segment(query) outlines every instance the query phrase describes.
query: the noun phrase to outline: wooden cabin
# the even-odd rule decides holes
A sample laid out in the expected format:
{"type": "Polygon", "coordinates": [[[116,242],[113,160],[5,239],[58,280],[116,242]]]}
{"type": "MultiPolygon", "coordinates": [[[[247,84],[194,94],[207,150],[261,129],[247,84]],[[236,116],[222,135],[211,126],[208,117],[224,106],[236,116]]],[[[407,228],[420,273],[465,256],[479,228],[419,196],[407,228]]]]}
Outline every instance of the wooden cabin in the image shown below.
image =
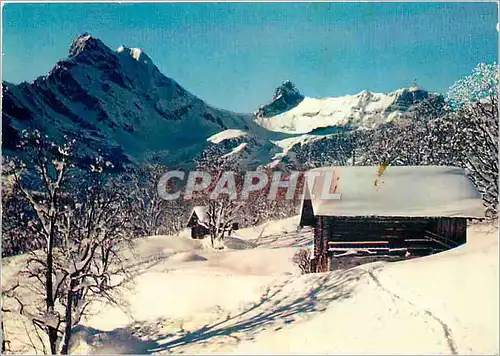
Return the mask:
{"type": "Polygon", "coordinates": [[[201,239],[210,234],[208,224],[209,221],[207,212],[209,207],[203,206],[195,206],[192,211],[188,220],[187,227],[191,228],[191,237],[194,239],[201,239]]]}
{"type": "Polygon", "coordinates": [[[444,166],[389,166],[384,171],[375,166],[320,167],[309,171],[319,175],[312,186],[306,183],[301,209],[300,226],[312,226],[314,232],[313,255],[311,262],[313,271],[320,272],[343,268],[347,268],[364,263],[382,260],[392,261],[428,255],[450,249],[465,243],[467,239],[467,220],[472,218],[479,219],[484,218],[483,202],[480,195],[461,168],[444,166]],[[340,194],[340,199],[325,199],[324,186],[327,186],[327,192],[340,194]],[[333,175],[332,180],[326,178],[325,171],[333,175]]]}
{"type": "MultiPolygon", "coordinates": [[[[209,227],[208,206],[195,206],[191,213],[186,227],[191,228],[191,237],[194,239],[202,239],[206,236],[210,234],[209,227]]],[[[232,232],[239,229],[239,222],[233,222],[230,231],[228,231],[228,236],[230,236],[232,232]]]]}

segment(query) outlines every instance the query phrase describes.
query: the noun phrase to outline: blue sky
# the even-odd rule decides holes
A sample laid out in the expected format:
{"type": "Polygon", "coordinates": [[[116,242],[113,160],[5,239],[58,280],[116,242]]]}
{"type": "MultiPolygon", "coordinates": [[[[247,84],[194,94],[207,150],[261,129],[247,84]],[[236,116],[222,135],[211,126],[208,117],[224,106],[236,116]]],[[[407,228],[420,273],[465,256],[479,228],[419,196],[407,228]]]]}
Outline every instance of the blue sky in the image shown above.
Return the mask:
{"type": "Polygon", "coordinates": [[[18,4],[3,5],[3,79],[12,82],[29,81],[48,72],[59,59],[66,57],[70,43],[82,32],[89,32],[114,50],[121,45],[143,48],[162,72],[211,105],[240,112],[251,112],[270,100],[275,87],[289,78],[305,96],[320,97],[353,94],[365,89],[378,92],[388,92],[416,82],[429,90],[443,92],[458,79],[470,73],[477,63],[498,61],[497,3],[204,3],[118,3],[18,4]]]}

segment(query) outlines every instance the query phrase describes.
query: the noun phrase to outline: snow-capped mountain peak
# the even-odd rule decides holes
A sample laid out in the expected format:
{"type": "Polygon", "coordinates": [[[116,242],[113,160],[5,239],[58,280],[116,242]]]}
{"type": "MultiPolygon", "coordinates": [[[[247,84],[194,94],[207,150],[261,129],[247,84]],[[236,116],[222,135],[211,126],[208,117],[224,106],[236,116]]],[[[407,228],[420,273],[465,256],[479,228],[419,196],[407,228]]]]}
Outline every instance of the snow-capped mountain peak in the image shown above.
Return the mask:
{"type": "Polygon", "coordinates": [[[69,57],[58,62],[50,72],[31,83],[12,84],[4,83],[3,89],[2,130],[10,133],[10,139],[3,145],[3,149],[16,150],[21,130],[36,128],[58,141],[64,135],[76,138],[80,144],[79,153],[89,157],[99,150],[118,167],[124,164],[151,161],[173,164],[189,161],[209,144],[205,139],[223,130],[229,129],[250,130],[263,130],[251,120],[251,115],[243,115],[213,108],[186,90],[174,80],[162,74],[144,51],[138,48],[123,46],[117,51],[111,49],[87,32],[75,38],[69,49],[69,57]]]}
{"type": "Polygon", "coordinates": [[[273,98],[273,100],[277,100],[282,98],[289,99],[295,99],[303,97],[302,95],[296,87],[290,80],[285,80],[281,85],[276,88],[273,98]]]}
{"type": "Polygon", "coordinates": [[[88,51],[104,53],[111,53],[110,49],[100,40],[91,36],[89,33],[83,33],[76,38],[72,43],[69,49],[69,58],[75,58],[83,53],[88,51]]]}
{"type": "Polygon", "coordinates": [[[304,97],[290,80],[285,80],[281,85],[276,88],[271,102],[265,105],[260,106],[260,108],[253,114],[260,118],[271,117],[292,109],[300,103],[304,98],[304,97]]]}
{"type": "Polygon", "coordinates": [[[131,47],[130,52],[132,56],[135,60],[139,61],[140,58],[142,53],[143,53],[141,49],[137,48],[132,48],[131,47]]]}
{"type": "Polygon", "coordinates": [[[88,157],[100,152],[117,167],[131,163],[154,162],[173,165],[189,163],[202,152],[217,152],[224,157],[237,156],[249,166],[294,161],[292,148],[315,142],[325,136],[358,127],[367,128],[410,112],[415,104],[432,95],[420,87],[403,88],[387,94],[375,93],[365,90],[353,95],[318,99],[303,96],[291,81],[285,81],[275,89],[271,102],[260,107],[255,116],[230,112],[212,107],[186,90],[174,80],[161,73],[142,48],[122,46],[116,50],[111,49],[98,39],[85,32],[73,41],[69,50],[69,57],[58,62],[50,72],[30,83],[12,84],[3,82],[2,129],[4,133],[3,149],[15,151],[22,130],[36,128],[56,140],[65,135],[75,138],[80,144],[79,153],[88,157]]]}
{"type": "Polygon", "coordinates": [[[435,94],[430,94],[424,88],[414,87],[399,89],[388,94],[376,93],[364,90],[357,94],[338,97],[317,98],[305,97],[292,108],[276,113],[270,116],[264,114],[274,111],[269,109],[270,104],[256,113],[255,121],[267,129],[273,131],[294,134],[305,134],[321,128],[346,127],[350,126],[370,128],[380,123],[402,116],[416,104],[435,94]]]}

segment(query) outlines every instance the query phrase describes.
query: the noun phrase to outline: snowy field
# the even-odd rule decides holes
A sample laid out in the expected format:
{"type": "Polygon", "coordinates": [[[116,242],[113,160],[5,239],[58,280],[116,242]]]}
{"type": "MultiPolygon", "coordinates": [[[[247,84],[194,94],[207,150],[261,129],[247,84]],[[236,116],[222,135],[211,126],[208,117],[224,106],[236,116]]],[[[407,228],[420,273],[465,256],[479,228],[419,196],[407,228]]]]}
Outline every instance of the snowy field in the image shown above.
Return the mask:
{"type": "MultiPolygon", "coordinates": [[[[94,304],[92,314],[78,328],[72,343],[72,353],[89,354],[139,353],[268,354],[273,353],[320,354],[499,354],[499,322],[498,229],[489,225],[473,225],[469,227],[467,244],[454,250],[423,258],[395,263],[372,263],[349,270],[301,276],[291,260],[296,249],[311,245],[312,231],[297,229],[298,216],[238,231],[228,240],[224,251],[211,251],[203,242],[191,240],[187,230],[176,236],[158,236],[136,240],[134,247],[124,252],[132,278],[117,298],[119,305],[94,304]]],[[[33,354],[22,317],[15,313],[5,314],[5,330],[14,352],[33,354]]],[[[22,264],[24,256],[3,259],[3,287],[15,282],[22,264]]]]}

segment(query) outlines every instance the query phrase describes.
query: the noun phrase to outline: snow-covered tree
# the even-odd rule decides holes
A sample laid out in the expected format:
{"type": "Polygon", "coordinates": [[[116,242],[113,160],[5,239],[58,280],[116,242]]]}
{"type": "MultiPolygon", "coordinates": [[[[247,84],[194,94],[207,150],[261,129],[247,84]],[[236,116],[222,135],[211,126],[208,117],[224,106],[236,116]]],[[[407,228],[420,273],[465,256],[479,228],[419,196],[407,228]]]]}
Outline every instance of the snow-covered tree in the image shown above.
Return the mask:
{"type": "Polygon", "coordinates": [[[498,138],[498,94],[500,70],[496,63],[490,64],[481,63],[473,70],[472,74],[456,82],[449,90],[447,100],[450,106],[451,115],[453,122],[457,128],[453,143],[461,149],[460,159],[463,166],[476,186],[482,194],[489,215],[497,216],[498,206],[498,138]]]}
{"type": "Polygon", "coordinates": [[[161,165],[151,164],[145,164],[120,177],[120,188],[127,192],[124,203],[125,208],[132,225],[134,236],[146,236],[164,234],[171,234],[180,230],[187,219],[188,210],[188,205],[183,199],[170,200],[166,200],[161,197],[158,192],[158,185],[163,174],[167,171],[167,167],[161,165]]]}
{"type": "Polygon", "coordinates": [[[72,165],[73,140],[58,146],[36,131],[24,134],[22,147],[24,154],[12,171],[15,186],[26,201],[31,210],[30,219],[25,227],[43,248],[29,252],[26,268],[20,273],[27,277],[28,283],[21,285],[21,289],[27,289],[34,298],[24,300],[21,293],[13,295],[19,305],[19,314],[28,319],[40,341],[38,345],[44,352],[52,354],[69,352],[69,343],[74,326],[80,322],[92,300],[98,297],[113,300],[112,292],[119,284],[125,272],[119,262],[118,248],[127,240],[126,225],[121,215],[121,196],[107,180],[103,172],[108,163],[98,158],[89,172],[81,172],[72,165]]]}
{"type": "MultiPolygon", "coordinates": [[[[258,184],[259,178],[249,176],[235,157],[228,156],[224,157],[217,154],[210,155],[208,150],[197,162],[197,170],[209,173],[212,178],[211,184],[201,192],[197,192],[195,200],[197,205],[207,206],[207,213],[209,220],[208,226],[213,245],[221,246],[224,238],[232,233],[235,222],[241,227],[255,225],[273,219],[283,219],[297,214],[300,204],[299,198],[303,181],[303,176],[299,176],[297,180],[297,187],[293,199],[287,199],[287,188],[278,188],[273,199],[268,198],[274,175],[279,170],[263,167],[259,167],[256,172],[264,180],[262,187],[248,192],[247,196],[243,197],[243,190],[246,180],[252,178],[251,184],[258,184]],[[234,180],[235,196],[230,196],[224,193],[219,195],[214,199],[210,196],[220,181],[225,179],[230,174],[230,180],[234,180]]],[[[290,172],[282,171],[281,181],[290,178],[290,172]]]]}
{"type": "Polygon", "coordinates": [[[497,64],[479,64],[470,75],[456,82],[449,90],[444,104],[438,96],[425,100],[414,108],[407,119],[400,119],[380,125],[372,130],[356,131],[356,148],[361,154],[358,164],[417,165],[453,165],[463,167],[472,181],[483,196],[488,215],[497,216],[498,206],[498,100],[499,69],[497,64]]]}
{"type": "Polygon", "coordinates": [[[241,224],[243,217],[243,208],[246,202],[239,199],[238,194],[243,183],[244,172],[240,169],[237,161],[216,156],[211,160],[205,155],[204,159],[197,162],[197,170],[206,173],[210,176],[210,183],[205,189],[196,192],[194,199],[196,205],[206,206],[208,220],[206,223],[210,236],[212,247],[219,249],[223,248],[223,244],[225,237],[231,235],[236,224],[241,224]],[[220,190],[220,194],[215,193],[220,190]]]}
{"type": "Polygon", "coordinates": [[[337,166],[352,164],[352,161],[355,160],[354,151],[354,146],[355,142],[352,133],[345,132],[345,133],[330,134],[307,143],[297,144],[290,150],[295,156],[298,166],[298,168],[306,170],[319,167],[336,165],[337,166]]]}
{"type": "Polygon", "coordinates": [[[444,104],[441,96],[432,96],[419,103],[403,118],[394,119],[393,121],[381,124],[370,130],[359,130],[355,133],[356,151],[359,151],[358,164],[367,165],[385,164],[390,165],[414,165],[445,164],[441,159],[447,155],[440,147],[436,147],[440,141],[439,133],[435,129],[433,121],[445,115],[444,104]],[[431,133],[437,134],[435,138],[431,133]]]}
{"type": "Polygon", "coordinates": [[[287,195],[289,189],[281,187],[276,190],[276,194],[269,200],[270,191],[276,174],[280,173],[279,180],[284,181],[291,179],[291,174],[298,173],[297,171],[286,171],[268,168],[260,168],[257,172],[265,176],[265,184],[260,188],[249,193],[245,204],[242,208],[247,224],[253,226],[271,220],[277,220],[290,217],[298,213],[301,201],[300,196],[302,192],[304,179],[304,175],[299,173],[296,182],[296,188],[293,197],[289,199],[287,195]]]}
{"type": "Polygon", "coordinates": [[[447,94],[446,100],[450,107],[456,109],[463,108],[469,106],[474,106],[478,103],[483,103],[486,107],[493,108],[489,105],[495,105],[498,99],[499,71],[499,66],[495,63],[479,63],[473,70],[471,74],[459,80],[451,86],[447,94]]]}
{"type": "Polygon", "coordinates": [[[229,198],[226,197],[215,200],[209,200],[207,203],[207,213],[208,221],[207,223],[211,241],[212,248],[222,249],[224,240],[226,237],[230,236],[235,227],[235,224],[238,224],[238,219],[241,207],[244,203],[240,201],[231,201],[229,198]]]}

